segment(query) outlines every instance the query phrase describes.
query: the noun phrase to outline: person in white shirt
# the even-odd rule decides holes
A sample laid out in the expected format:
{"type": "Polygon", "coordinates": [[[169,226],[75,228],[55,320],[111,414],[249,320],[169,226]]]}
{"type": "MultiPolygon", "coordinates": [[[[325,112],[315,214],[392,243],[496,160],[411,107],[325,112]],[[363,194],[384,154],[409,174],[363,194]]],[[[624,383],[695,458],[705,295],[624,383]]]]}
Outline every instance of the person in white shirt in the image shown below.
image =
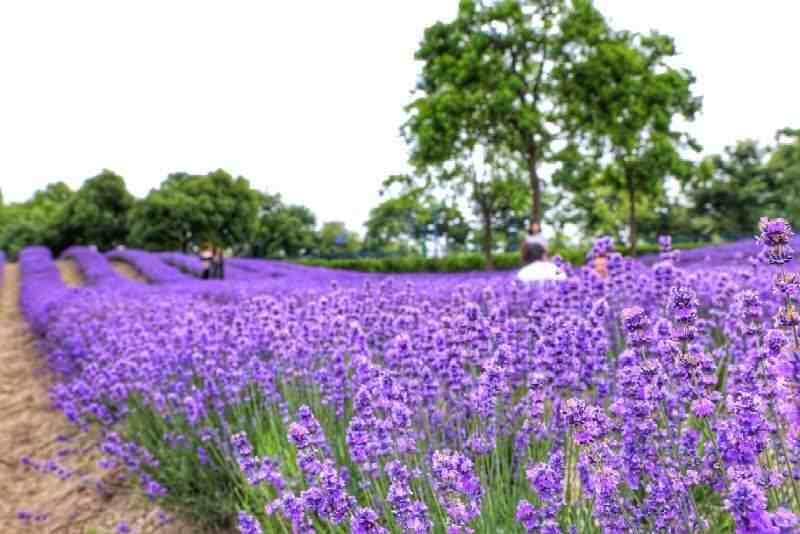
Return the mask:
{"type": "Polygon", "coordinates": [[[546,252],[543,246],[537,243],[534,243],[527,246],[524,254],[527,265],[517,272],[517,277],[521,282],[552,281],[562,280],[566,279],[566,274],[559,269],[556,265],[548,260],[546,252]]]}

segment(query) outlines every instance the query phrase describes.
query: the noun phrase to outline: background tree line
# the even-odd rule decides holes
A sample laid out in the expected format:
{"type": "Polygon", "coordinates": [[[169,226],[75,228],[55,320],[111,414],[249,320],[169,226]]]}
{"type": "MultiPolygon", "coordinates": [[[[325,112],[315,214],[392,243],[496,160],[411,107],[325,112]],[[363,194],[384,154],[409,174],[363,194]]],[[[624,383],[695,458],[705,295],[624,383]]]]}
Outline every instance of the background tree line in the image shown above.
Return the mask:
{"type": "Polygon", "coordinates": [[[71,245],[94,245],[104,251],[120,245],[156,251],[190,251],[207,241],[229,248],[236,254],[265,257],[332,256],[342,252],[361,249],[358,236],[339,222],[327,222],[318,229],[315,215],[307,207],[285,203],[279,194],[254,190],[247,179],[219,170],[201,175],[174,172],[144,198],[136,199],[130,194],[122,177],[109,170],[105,170],[88,180],[75,192],[62,182],[52,183],[25,202],[5,204],[0,200],[0,248],[14,258],[24,246],[43,243],[59,253],[71,245]]]}
{"type": "MultiPolygon", "coordinates": [[[[203,175],[173,173],[141,200],[131,196],[122,177],[106,169],[74,191],[62,182],[51,183],[24,202],[4,203],[0,192],[0,248],[14,257],[21,247],[43,243],[58,253],[73,244],[94,245],[105,251],[119,245],[154,250],[190,250],[207,240],[219,243],[240,254],[269,258],[385,256],[448,254],[485,249],[487,218],[492,252],[515,251],[530,219],[531,196],[525,178],[497,165],[466,183],[459,178],[442,184],[419,185],[418,179],[399,174],[386,179],[385,199],[370,211],[363,238],[340,222],[327,222],[319,226],[316,215],[306,206],[286,204],[280,194],[254,190],[247,179],[219,170],[203,175]]],[[[786,128],[778,131],[771,146],[747,139],[701,159],[684,179],[669,176],[661,187],[638,198],[638,236],[642,242],[655,243],[658,235],[669,233],[679,241],[717,241],[749,236],[761,215],[783,216],[800,221],[800,131],[786,128]]],[[[588,172],[594,164],[586,161],[578,174],[576,162],[567,163],[576,167],[561,170],[573,179],[566,188],[552,184],[543,196],[544,220],[556,230],[556,242],[575,241],[570,228],[579,236],[610,234],[624,241],[628,231],[628,198],[618,192],[606,174],[588,172]]]]}

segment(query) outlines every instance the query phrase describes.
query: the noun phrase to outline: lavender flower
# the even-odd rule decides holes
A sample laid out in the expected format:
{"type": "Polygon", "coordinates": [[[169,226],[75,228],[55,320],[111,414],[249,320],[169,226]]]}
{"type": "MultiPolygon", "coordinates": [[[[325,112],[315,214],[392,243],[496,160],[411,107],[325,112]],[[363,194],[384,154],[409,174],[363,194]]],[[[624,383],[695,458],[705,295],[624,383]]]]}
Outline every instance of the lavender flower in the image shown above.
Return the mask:
{"type": "Polygon", "coordinates": [[[238,519],[240,524],[238,526],[240,534],[261,534],[262,532],[261,526],[257,519],[256,519],[244,511],[240,511],[238,519]]]}
{"type": "Polygon", "coordinates": [[[467,533],[467,525],[480,514],[482,491],[480,480],[474,475],[472,462],[467,458],[459,453],[447,450],[434,452],[432,461],[433,485],[442,506],[448,515],[449,527],[456,527],[467,533]]]}
{"type": "Polygon", "coordinates": [[[757,241],[763,245],[763,252],[766,262],[772,265],[784,265],[793,259],[794,252],[790,244],[790,242],[794,234],[791,227],[788,222],[781,218],[771,219],[762,216],[759,222],[760,235],[756,237],[757,241]]]}

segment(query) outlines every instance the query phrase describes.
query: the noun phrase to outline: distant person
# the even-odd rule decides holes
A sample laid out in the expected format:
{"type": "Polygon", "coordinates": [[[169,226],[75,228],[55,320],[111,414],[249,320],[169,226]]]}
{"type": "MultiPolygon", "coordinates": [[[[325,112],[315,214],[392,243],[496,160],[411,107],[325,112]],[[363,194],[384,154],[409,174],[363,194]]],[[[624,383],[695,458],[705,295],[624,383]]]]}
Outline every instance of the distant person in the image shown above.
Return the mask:
{"type": "Polygon", "coordinates": [[[214,279],[224,280],[224,253],[223,248],[219,247],[214,249],[213,258],[211,262],[211,267],[212,273],[211,278],[214,279]]]}
{"type": "Polygon", "coordinates": [[[530,226],[522,244],[521,250],[523,263],[527,265],[530,261],[527,257],[527,249],[533,245],[540,245],[547,253],[547,248],[548,244],[541,232],[540,225],[534,221],[530,226]]]}
{"type": "Polygon", "coordinates": [[[532,243],[525,248],[525,259],[527,265],[520,270],[517,274],[517,279],[525,283],[540,281],[554,281],[566,279],[566,274],[548,259],[545,248],[540,244],[536,243],[532,243]]]}
{"type": "Polygon", "coordinates": [[[202,274],[202,278],[206,280],[211,278],[212,263],[214,259],[214,254],[212,249],[209,243],[204,243],[199,254],[203,269],[202,274]]]}

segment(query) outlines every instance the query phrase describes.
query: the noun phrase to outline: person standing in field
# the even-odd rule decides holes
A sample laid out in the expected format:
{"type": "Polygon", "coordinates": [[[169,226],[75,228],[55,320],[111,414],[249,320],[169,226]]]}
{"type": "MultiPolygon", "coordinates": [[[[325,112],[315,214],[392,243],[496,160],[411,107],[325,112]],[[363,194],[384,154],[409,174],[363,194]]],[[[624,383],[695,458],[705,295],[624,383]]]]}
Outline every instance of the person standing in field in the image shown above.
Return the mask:
{"type": "Polygon", "coordinates": [[[547,250],[547,241],[541,233],[540,225],[536,222],[532,222],[522,244],[521,250],[522,260],[524,265],[531,263],[529,249],[532,245],[537,245],[543,248],[546,254],[547,250]]]}
{"type": "Polygon", "coordinates": [[[217,247],[214,251],[214,256],[212,262],[212,266],[213,274],[212,278],[222,280],[224,279],[224,251],[222,247],[217,247]]]}
{"type": "Polygon", "coordinates": [[[202,246],[199,256],[202,263],[203,269],[202,274],[202,278],[206,280],[211,278],[212,272],[212,264],[214,257],[213,251],[209,243],[205,242],[202,246]]]}
{"type": "Polygon", "coordinates": [[[537,243],[532,243],[525,248],[525,256],[526,266],[521,269],[517,274],[517,279],[526,283],[541,281],[556,281],[566,279],[566,274],[556,265],[549,261],[545,248],[541,245],[537,243]]]}

